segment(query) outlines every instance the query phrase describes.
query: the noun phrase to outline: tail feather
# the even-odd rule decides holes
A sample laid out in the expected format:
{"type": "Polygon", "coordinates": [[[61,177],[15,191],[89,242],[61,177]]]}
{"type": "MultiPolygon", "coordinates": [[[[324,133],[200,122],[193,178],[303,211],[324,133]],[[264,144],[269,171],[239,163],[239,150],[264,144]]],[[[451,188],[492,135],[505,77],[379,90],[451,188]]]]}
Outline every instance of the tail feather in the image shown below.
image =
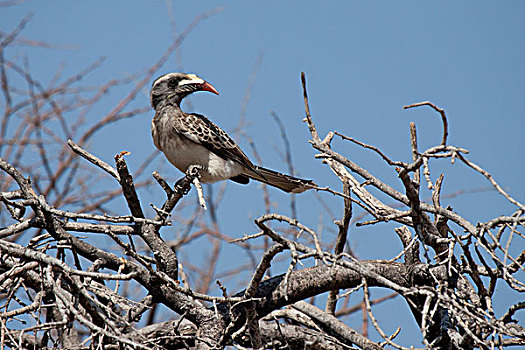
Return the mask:
{"type": "Polygon", "coordinates": [[[301,193],[317,185],[311,180],[307,180],[298,178],[268,169],[259,166],[255,166],[253,171],[245,172],[243,175],[255,180],[262,182],[280,189],[286,192],[291,193],[301,193]]]}

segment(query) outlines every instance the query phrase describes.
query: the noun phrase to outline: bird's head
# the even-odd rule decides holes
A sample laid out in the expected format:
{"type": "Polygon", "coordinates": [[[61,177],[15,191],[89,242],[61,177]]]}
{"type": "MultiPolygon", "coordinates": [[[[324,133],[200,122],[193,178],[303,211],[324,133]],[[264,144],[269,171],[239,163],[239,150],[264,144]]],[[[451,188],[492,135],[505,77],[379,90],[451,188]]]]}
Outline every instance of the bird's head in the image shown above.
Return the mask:
{"type": "Polygon", "coordinates": [[[160,102],[165,101],[172,101],[178,105],[185,96],[197,91],[207,91],[218,94],[218,91],[210,84],[196,75],[195,74],[175,73],[168,73],[158,78],[153,82],[150,94],[150,99],[152,107],[155,109],[160,102]]]}

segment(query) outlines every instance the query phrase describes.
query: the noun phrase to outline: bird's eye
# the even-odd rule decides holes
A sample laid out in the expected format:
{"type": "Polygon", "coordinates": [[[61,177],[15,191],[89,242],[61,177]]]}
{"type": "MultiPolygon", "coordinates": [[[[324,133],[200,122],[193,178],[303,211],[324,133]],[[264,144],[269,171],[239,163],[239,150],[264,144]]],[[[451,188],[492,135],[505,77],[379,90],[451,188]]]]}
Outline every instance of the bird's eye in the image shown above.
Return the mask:
{"type": "Polygon", "coordinates": [[[170,88],[174,88],[178,86],[180,79],[176,78],[172,78],[168,80],[168,85],[170,88]]]}

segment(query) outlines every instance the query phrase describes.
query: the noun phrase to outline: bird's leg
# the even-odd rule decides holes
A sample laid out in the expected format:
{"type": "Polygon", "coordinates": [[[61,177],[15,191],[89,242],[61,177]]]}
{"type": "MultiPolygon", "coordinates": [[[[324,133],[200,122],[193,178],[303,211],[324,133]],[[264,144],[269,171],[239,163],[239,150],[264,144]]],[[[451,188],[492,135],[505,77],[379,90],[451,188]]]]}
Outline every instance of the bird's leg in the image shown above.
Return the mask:
{"type": "Polygon", "coordinates": [[[186,175],[191,178],[198,177],[200,178],[200,175],[199,170],[203,169],[203,166],[199,165],[191,165],[187,168],[186,173],[186,175]]]}
{"type": "Polygon", "coordinates": [[[191,187],[186,188],[185,183],[185,181],[189,181],[193,182],[196,177],[200,177],[199,169],[202,169],[202,166],[198,165],[192,165],[187,168],[186,172],[185,177],[180,179],[175,183],[174,188],[177,192],[181,193],[183,196],[187,194],[191,189],[191,187]]]}
{"type": "Polygon", "coordinates": [[[193,177],[192,181],[197,191],[199,202],[199,203],[204,210],[208,209],[207,208],[206,203],[204,198],[202,186],[199,180],[200,176],[199,169],[203,169],[203,167],[199,165],[193,165],[189,166],[186,172],[187,176],[192,177],[193,177]]]}

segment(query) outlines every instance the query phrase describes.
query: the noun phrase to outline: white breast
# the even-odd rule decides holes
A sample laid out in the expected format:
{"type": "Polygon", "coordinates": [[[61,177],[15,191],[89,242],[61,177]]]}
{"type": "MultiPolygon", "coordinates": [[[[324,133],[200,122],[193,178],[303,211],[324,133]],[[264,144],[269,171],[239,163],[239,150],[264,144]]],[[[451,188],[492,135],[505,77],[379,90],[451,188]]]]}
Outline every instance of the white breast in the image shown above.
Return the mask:
{"type": "Polygon", "coordinates": [[[167,128],[160,128],[157,130],[156,126],[152,122],[152,135],[156,147],[164,153],[169,162],[181,171],[185,173],[189,166],[193,165],[197,165],[201,167],[200,174],[202,183],[211,183],[226,179],[240,174],[243,170],[243,166],[236,162],[224,159],[211,152],[203,146],[190,140],[182,135],[172,132],[168,136],[160,131],[167,128]]]}

